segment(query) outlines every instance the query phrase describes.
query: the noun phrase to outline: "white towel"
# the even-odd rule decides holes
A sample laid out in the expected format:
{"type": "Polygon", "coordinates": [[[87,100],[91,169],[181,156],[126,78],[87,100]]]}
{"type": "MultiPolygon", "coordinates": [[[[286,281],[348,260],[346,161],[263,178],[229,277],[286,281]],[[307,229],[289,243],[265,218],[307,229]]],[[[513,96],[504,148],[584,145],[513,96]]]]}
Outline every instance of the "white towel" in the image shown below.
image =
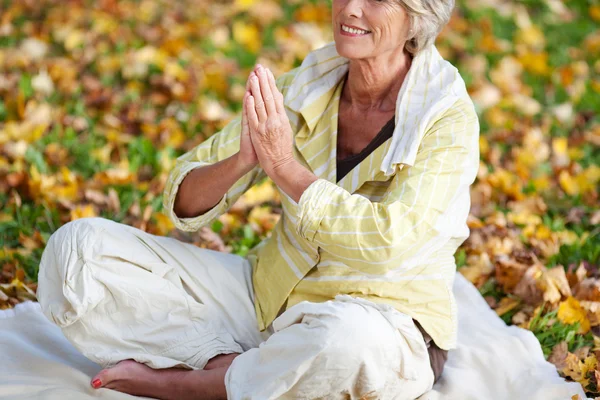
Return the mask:
{"type": "MultiPolygon", "coordinates": [[[[429,392],[421,396],[418,400],[570,400],[573,395],[579,394],[582,400],[586,399],[583,389],[578,383],[567,382],[559,376],[554,366],[545,360],[539,343],[531,332],[514,326],[507,326],[488,306],[475,287],[457,272],[453,289],[456,297],[459,317],[458,348],[450,352],[442,377],[429,392]]],[[[108,389],[93,389],[90,385],[90,379],[100,370],[99,366],[86,359],[66,340],[59,329],[46,319],[37,303],[28,302],[19,305],[13,310],[0,311],[0,400],[45,399],[53,400],[88,399],[100,399],[121,400],[139,398],[108,389]]]]}

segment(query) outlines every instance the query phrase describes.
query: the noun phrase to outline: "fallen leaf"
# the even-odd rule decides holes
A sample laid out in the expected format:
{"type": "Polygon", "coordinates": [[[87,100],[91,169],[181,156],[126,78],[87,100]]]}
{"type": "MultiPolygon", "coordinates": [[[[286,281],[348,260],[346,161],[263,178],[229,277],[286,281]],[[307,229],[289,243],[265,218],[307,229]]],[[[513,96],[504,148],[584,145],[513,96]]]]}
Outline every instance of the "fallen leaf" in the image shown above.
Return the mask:
{"type": "Polygon", "coordinates": [[[510,259],[508,256],[497,257],[495,264],[495,277],[497,281],[502,287],[503,291],[507,293],[512,293],[515,288],[522,278],[525,272],[529,267],[528,265],[522,264],[510,259]]]}
{"type": "Polygon", "coordinates": [[[578,300],[570,296],[564,301],[559,304],[557,316],[560,321],[566,324],[573,324],[579,322],[580,324],[579,333],[586,334],[590,329],[590,322],[587,317],[585,309],[580,305],[578,300]]]}
{"type": "Polygon", "coordinates": [[[562,341],[555,345],[552,349],[552,351],[547,360],[549,362],[555,365],[556,368],[560,370],[566,367],[566,360],[568,353],[568,345],[566,341],[562,341]]]}
{"type": "Polygon", "coordinates": [[[98,216],[94,208],[91,204],[86,204],[88,205],[77,205],[72,211],[71,209],[70,215],[71,221],[83,218],[94,217],[98,216]]]}
{"type": "Polygon", "coordinates": [[[498,305],[494,310],[498,316],[501,316],[508,312],[512,310],[520,304],[520,300],[518,298],[510,297],[503,297],[498,305]]]}

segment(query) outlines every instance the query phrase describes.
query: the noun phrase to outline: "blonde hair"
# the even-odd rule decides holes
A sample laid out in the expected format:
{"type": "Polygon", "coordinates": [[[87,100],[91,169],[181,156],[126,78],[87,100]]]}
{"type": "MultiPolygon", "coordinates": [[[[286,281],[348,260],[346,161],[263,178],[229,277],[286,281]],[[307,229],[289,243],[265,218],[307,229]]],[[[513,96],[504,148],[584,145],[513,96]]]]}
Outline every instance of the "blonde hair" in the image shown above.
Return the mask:
{"type": "Polygon", "coordinates": [[[424,48],[433,43],[441,31],[449,21],[455,5],[455,0],[398,0],[408,13],[410,24],[409,38],[404,48],[414,56],[424,48]]]}

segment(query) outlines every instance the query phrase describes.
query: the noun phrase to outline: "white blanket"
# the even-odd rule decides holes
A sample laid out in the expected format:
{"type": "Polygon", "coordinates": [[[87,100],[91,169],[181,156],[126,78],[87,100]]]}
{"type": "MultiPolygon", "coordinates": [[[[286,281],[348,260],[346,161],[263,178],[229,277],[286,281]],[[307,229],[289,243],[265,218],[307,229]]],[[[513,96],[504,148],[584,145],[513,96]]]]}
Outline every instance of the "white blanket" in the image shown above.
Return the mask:
{"type": "MultiPolygon", "coordinates": [[[[568,382],[560,378],[553,365],[545,361],[539,342],[531,332],[514,326],[507,326],[490,308],[473,285],[457,273],[453,289],[457,299],[459,315],[458,348],[450,352],[442,377],[429,392],[421,396],[418,400],[511,400],[515,399],[538,400],[568,400],[577,394],[586,399],[583,389],[578,383],[568,382]]],[[[107,389],[94,390],[90,385],[90,379],[101,368],[80,354],[64,337],[59,329],[45,318],[37,303],[28,302],[19,305],[13,310],[0,311],[0,400],[43,399],[67,400],[72,399],[108,399],[121,400],[139,398],[107,389]]]]}

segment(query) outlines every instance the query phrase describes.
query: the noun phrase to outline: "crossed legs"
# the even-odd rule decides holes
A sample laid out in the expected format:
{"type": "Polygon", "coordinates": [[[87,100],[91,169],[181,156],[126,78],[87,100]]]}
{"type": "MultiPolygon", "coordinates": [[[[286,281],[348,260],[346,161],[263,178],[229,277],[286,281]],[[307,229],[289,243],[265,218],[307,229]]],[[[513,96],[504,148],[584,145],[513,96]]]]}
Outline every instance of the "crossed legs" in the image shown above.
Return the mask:
{"type": "Polygon", "coordinates": [[[433,378],[426,346],[422,336],[410,317],[391,308],[348,296],[337,296],[335,300],[322,303],[302,302],[290,308],[275,320],[268,331],[258,332],[255,314],[250,265],[241,257],[202,249],[167,238],[154,236],[130,227],[102,219],[82,219],[63,226],[51,237],[42,257],[38,282],[38,299],[46,316],[60,327],[69,341],[88,358],[105,368],[91,379],[92,385],[160,399],[318,399],[368,398],[406,400],[414,399],[433,387],[433,378]]]}

